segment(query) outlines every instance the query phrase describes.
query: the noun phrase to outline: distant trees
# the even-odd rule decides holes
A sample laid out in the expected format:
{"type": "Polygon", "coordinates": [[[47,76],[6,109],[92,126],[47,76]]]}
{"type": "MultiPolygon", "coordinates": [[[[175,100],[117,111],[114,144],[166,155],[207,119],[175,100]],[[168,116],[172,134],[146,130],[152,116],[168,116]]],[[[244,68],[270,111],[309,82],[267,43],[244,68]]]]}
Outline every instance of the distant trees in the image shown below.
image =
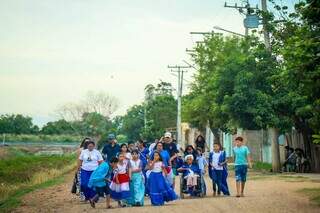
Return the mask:
{"type": "Polygon", "coordinates": [[[111,131],[116,131],[119,127],[114,125],[122,124],[116,118],[114,123],[110,117],[120,105],[118,99],[104,92],[95,92],[89,91],[81,101],[74,103],[68,103],[58,108],[57,113],[61,119],[56,121],[50,122],[43,126],[41,130],[37,126],[32,123],[32,118],[27,116],[19,115],[0,115],[0,133],[23,134],[59,135],[63,134],[89,136],[98,139],[105,137],[111,131]]]}
{"type": "Polygon", "coordinates": [[[19,134],[34,134],[38,133],[39,129],[40,128],[32,123],[32,118],[28,116],[24,116],[20,114],[16,114],[18,115],[1,115],[0,118],[0,133],[19,134]]]}
{"type": "Polygon", "coordinates": [[[145,117],[144,110],[144,106],[142,105],[134,105],[128,109],[126,114],[122,117],[122,125],[121,132],[125,134],[130,140],[136,140],[140,138],[142,133],[144,130],[144,115],[145,117]]]}
{"type": "Polygon", "coordinates": [[[73,131],[80,135],[90,136],[95,138],[99,140],[105,138],[108,132],[118,128],[114,128],[113,123],[110,117],[117,110],[119,106],[119,102],[117,98],[104,92],[100,92],[88,91],[84,98],[78,102],[73,102],[65,104],[59,107],[56,111],[58,115],[63,120],[68,122],[70,126],[73,131]]]}
{"type": "Polygon", "coordinates": [[[122,117],[122,124],[120,130],[121,133],[127,136],[128,139],[133,140],[143,138],[148,140],[152,140],[161,136],[164,132],[166,128],[171,128],[176,126],[176,120],[177,112],[176,101],[172,94],[173,90],[171,83],[161,81],[161,82],[156,85],[148,84],[145,88],[145,99],[144,103],[139,105],[135,105],[128,109],[127,113],[122,117]]]}
{"type": "Polygon", "coordinates": [[[73,102],[67,103],[59,107],[56,111],[59,117],[69,121],[78,121],[82,119],[84,114],[87,113],[97,113],[107,118],[111,118],[109,117],[118,109],[119,105],[119,100],[113,96],[108,94],[109,93],[101,92],[88,91],[86,95],[83,98],[83,99],[78,102],[73,102]]]}
{"type": "Polygon", "coordinates": [[[74,128],[73,128],[71,123],[63,119],[60,120],[52,122],[48,122],[45,126],[43,126],[40,132],[43,134],[49,135],[64,134],[74,134],[75,132],[74,128]]]}

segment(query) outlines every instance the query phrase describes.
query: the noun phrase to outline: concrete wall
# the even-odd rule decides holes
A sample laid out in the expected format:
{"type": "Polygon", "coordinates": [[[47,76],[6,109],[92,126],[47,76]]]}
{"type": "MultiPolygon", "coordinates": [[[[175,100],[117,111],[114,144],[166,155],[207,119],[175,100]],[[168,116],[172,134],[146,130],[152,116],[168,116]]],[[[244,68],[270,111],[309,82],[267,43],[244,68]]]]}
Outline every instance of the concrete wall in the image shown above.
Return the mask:
{"type": "Polygon", "coordinates": [[[182,123],[182,143],[180,145],[182,149],[186,149],[184,148],[188,145],[193,145],[194,147],[194,142],[196,137],[201,134],[204,136],[201,131],[196,128],[192,128],[188,123],[182,123]]]}
{"type": "MultiPolygon", "coordinates": [[[[222,133],[220,137],[223,147],[226,152],[228,157],[233,157],[232,149],[234,145],[234,138],[241,135],[244,139],[246,144],[249,148],[251,152],[251,155],[254,161],[258,161],[270,163],[272,162],[271,141],[268,137],[266,130],[242,130],[240,129],[235,136],[227,133],[222,133]]],[[[210,144],[215,140],[211,131],[202,132],[195,128],[193,128],[187,123],[182,123],[182,143],[180,144],[183,149],[188,145],[194,145],[194,141],[197,136],[201,134],[206,138],[207,146],[207,152],[211,148],[210,144]]],[[[299,133],[294,130],[290,133],[279,137],[279,142],[280,160],[282,164],[285,160],[285,152],[284,147],[287,145],[294,148],[300,148],[305,150],[302,134],[299,133]]],[[[311,162],[313,171],[320,172],[320,145],[311,144],[311,162]]]]}
{"type": "Polygon", "coordinates": [[[271,142],[268,138],[267,136],[267,132],[264,130],[240,130],[237,134],[233,135],[227,133],[223,133],[223,145],[224,149],[229,157],[233,156],[232,148],[234,147],[234,141],[237,136],[242,136],[244,139],[245,143],[249,148],[251,152],[251,155],[254,161],[259,161],[264,162],[271,163],[272,156],[271,149],[271,142]]]}

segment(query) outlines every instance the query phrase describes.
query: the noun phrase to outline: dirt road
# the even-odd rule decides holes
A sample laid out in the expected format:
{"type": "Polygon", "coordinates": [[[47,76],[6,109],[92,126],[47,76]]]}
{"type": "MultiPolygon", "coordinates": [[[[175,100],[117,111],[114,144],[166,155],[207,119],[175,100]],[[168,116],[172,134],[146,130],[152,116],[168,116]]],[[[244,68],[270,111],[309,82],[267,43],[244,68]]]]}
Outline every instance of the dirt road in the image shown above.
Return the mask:
{"type": "MultiPolygon", "coordinates": [[[[229,178],[229,185],[232,196],[228,197],[212,197],[211,185],[208,178],[206,181],[208,189],[207,197],[203,198],[191,199],[188,198],[169,203],[161,207],[156,207],[150,206],[150,202],[146,198],[146,205],[142,207],[118,208],[105,210],[105,202],[100,202],[95,209],[92,209],[89,204],[83,204],[79,202],[78,198],[70,194],[70,185],[72,178],[72,173],[66,177],[66,183],[41,190],[36,191],[25,196],[23,200],[23,205],[14,211],[18,213],[40,212],[47,213],[55,212],[59,213],[66,212],[101,212],[120,213],[124,212],[137,213],[144,213],[149,212],[156,213],[160,212],[179,213],[184,213],[195,212],[199,213],[206,212],[210,213],[215,212],[241,213],[242,212],[270,212],[274,213],[279,212],[320,212],[320,208],[309,202],[309,198],[297,191],[303,188],[320,188],[320,182],[307,179],[299,176],[297,177],[274,176],[257,174],[249,174],[249,180],[247,183],[246,197],[242,198],[238,198],[234,197],[235,193],[234,180],[233,176],[229,178]]],[[[112,203],[115,208],[116,203],[112,203]]]]}

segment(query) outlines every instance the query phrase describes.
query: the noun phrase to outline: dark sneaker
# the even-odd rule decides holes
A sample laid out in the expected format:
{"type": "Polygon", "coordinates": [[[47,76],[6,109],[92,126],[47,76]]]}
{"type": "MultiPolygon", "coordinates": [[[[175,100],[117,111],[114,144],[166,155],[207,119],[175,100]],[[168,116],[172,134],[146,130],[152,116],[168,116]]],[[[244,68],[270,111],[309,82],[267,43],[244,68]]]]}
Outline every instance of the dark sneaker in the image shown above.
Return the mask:
{"type": "Polygon", "coordinates": [[[95,208],[95,202],[94,201],[90,199],[89,202],[90,200],[90,204],[92,208],[95,208]]]}

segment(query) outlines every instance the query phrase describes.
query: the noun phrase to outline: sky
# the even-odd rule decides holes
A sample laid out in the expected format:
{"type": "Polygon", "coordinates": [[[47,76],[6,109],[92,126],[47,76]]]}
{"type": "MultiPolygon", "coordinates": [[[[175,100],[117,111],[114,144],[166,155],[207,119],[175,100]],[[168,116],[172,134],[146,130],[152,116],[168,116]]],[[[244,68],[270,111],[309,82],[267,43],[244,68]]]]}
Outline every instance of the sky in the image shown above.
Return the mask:
{"type": "MultiPolygon", "coordinates": [[[[236,9],[224,8],[224,0],[0,0],[0,114],[13,113],[19,113],[33,117],[35,123],[40,126],[49,121],[57,120],[58,116],[54,112],[60,106],[66,103],[79,101],[89,91],[104,91],[118,98],[121,105],[114,115],[123,115],[130,106],[143,102],[144,88],[148,83],[157,84],[160,80],[169,82],[176,86],[177,78],[167,69],[168,65],[183,64],[183,60],[191,61],[185,48],[192,49],[196,41],[201,40],[201,36],[191,36],[190,31],[211,31],[215,25],[240,33],[244,33],[243,22],[243,17],[236,9]]],[[[195,70],[189,70],[185,77],[187,81],[191,80],[195,70]]],[[[228,4],[241,3],[241,0],[228,0],[228,4]]],[[[292,4],[295,0],[284,0],[282,2],[292,4]]],[[[251,0],[250,4],[255,5],[261,1],[251,0]]],[[[186,84],[185,92],[189,91],[186,84]]]]}

